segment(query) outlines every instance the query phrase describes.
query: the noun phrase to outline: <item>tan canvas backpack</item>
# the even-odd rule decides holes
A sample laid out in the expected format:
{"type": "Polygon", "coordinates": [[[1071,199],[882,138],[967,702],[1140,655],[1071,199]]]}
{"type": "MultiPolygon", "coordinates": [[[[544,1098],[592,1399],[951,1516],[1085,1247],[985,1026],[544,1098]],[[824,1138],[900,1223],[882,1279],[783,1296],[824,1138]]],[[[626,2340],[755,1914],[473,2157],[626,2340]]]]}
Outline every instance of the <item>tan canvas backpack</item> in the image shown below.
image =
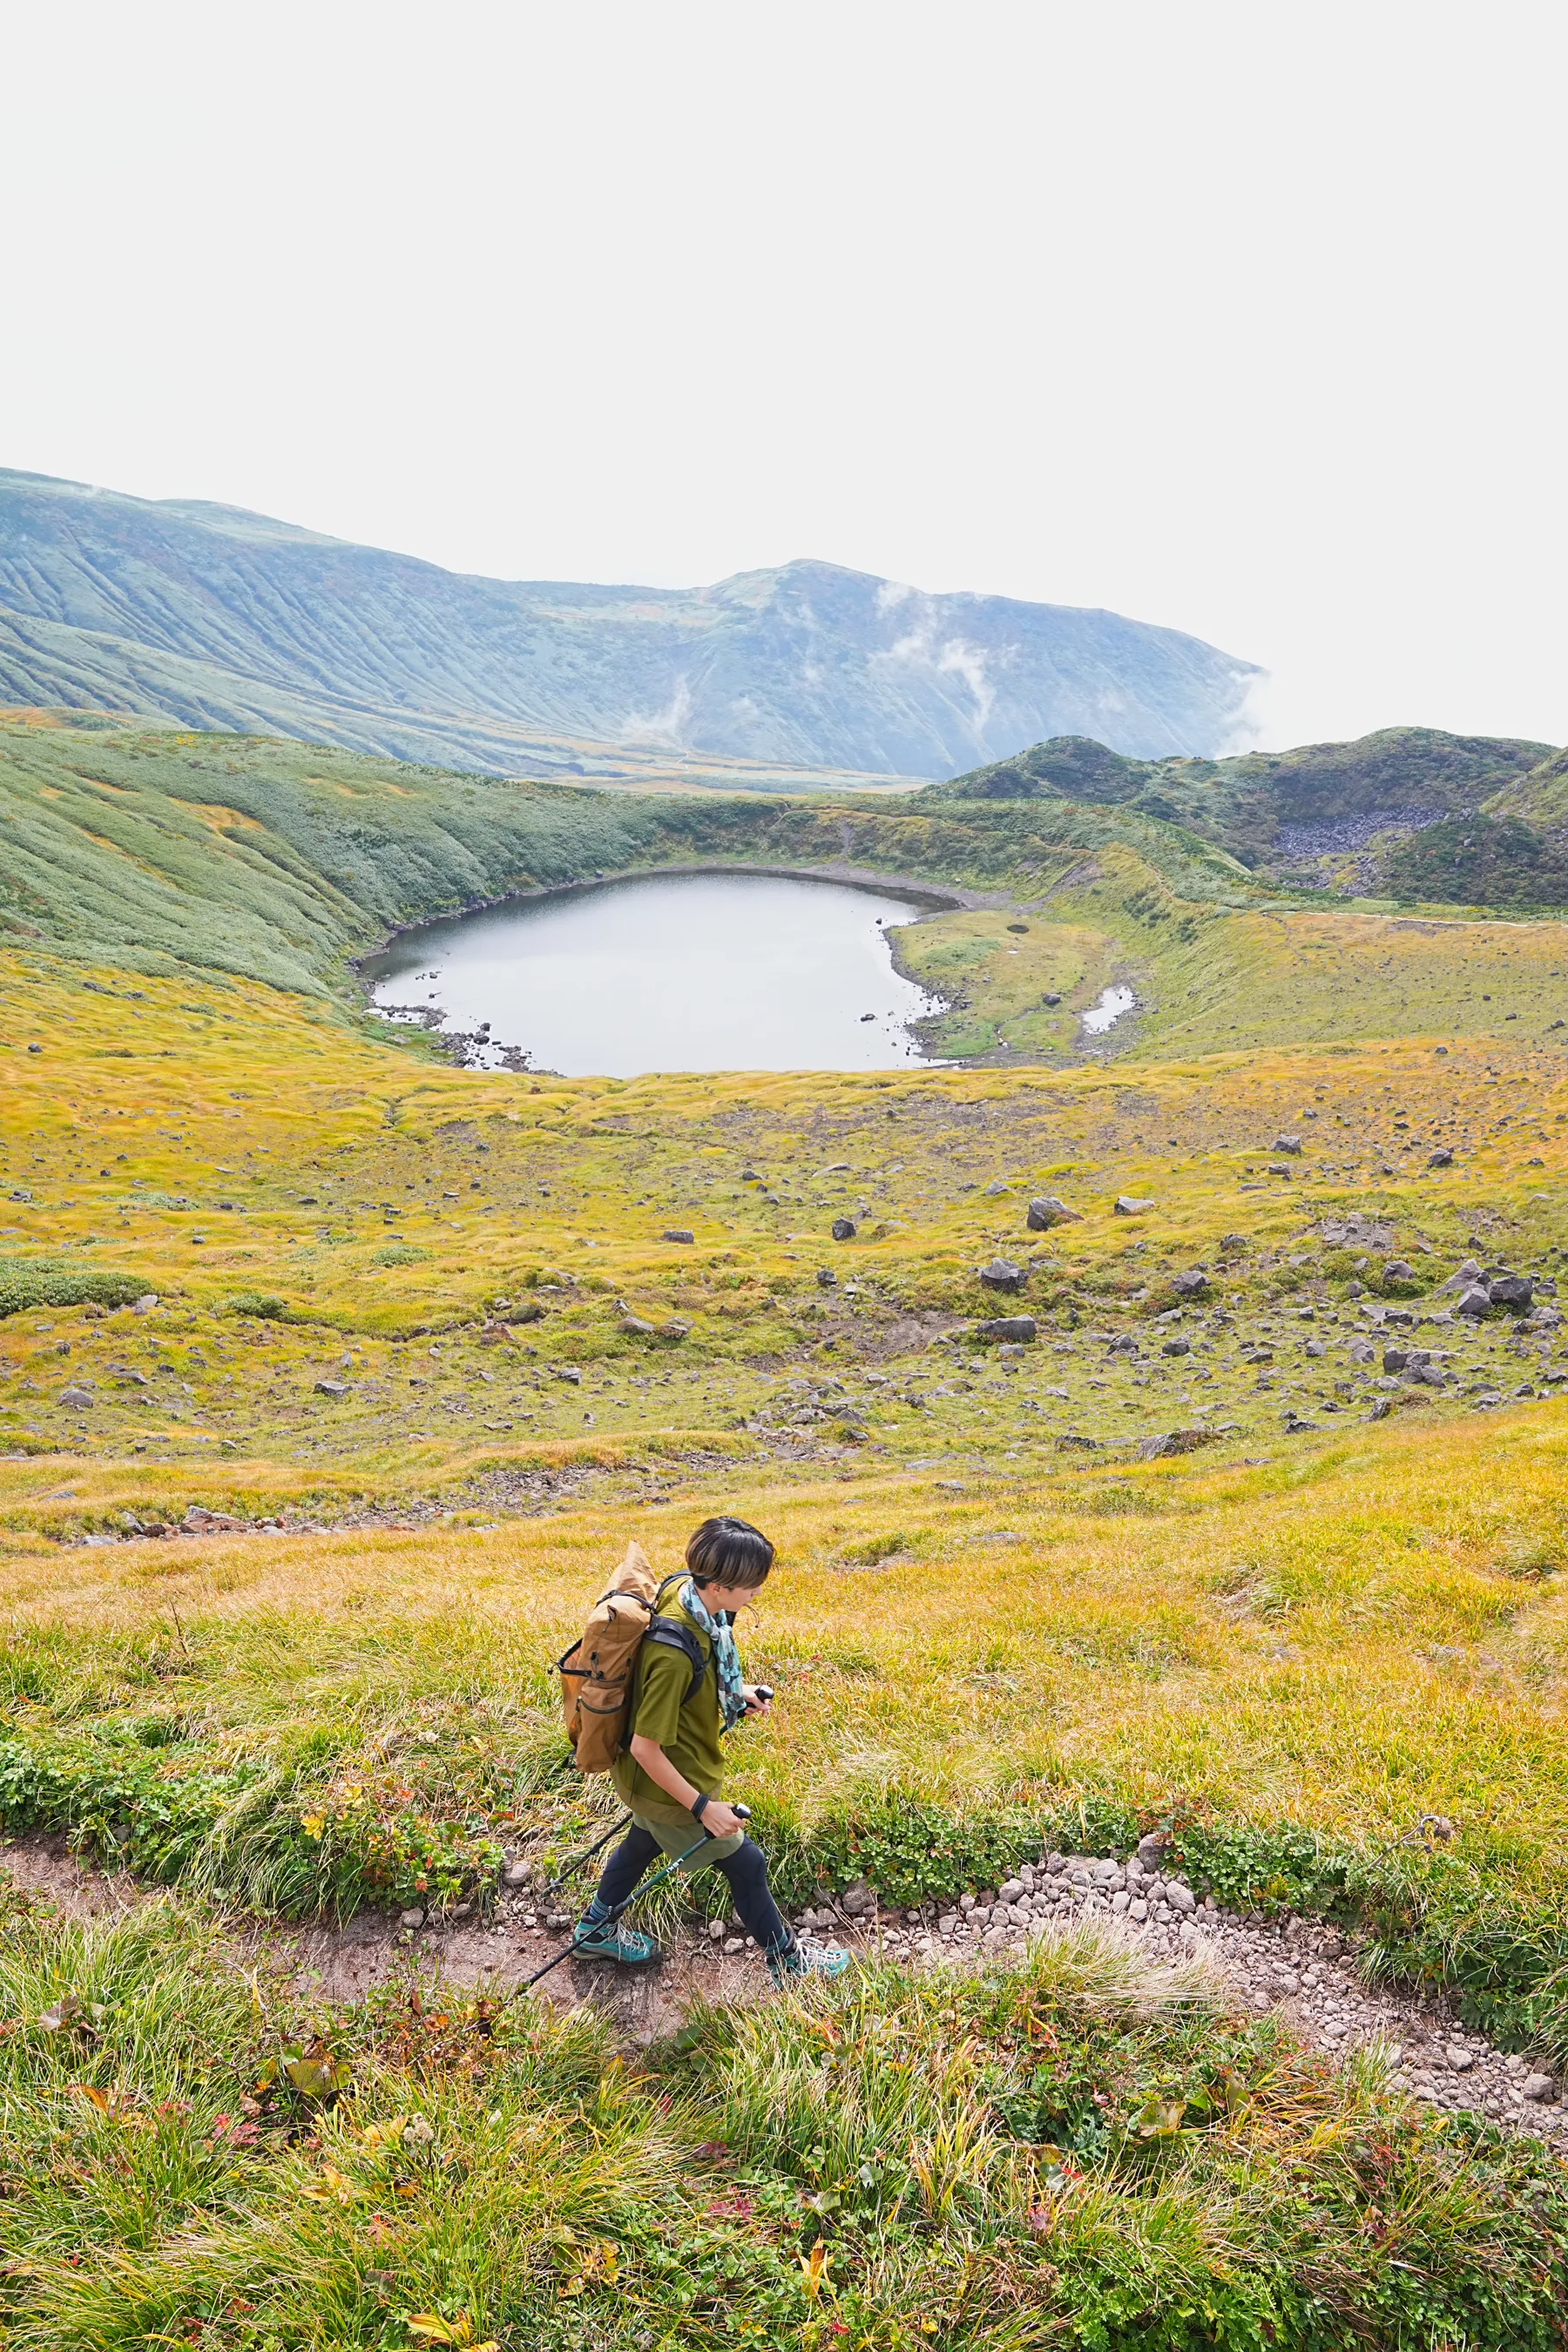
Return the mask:
{"type": "Polygon", "coordinates": [[[660,1581],[638,1544],[633,1539],[608,1588],[593,1608],[579,1638],[558,1662],[565,1729],[580,1769],[591,1775],[610,1770],[629,1738],[629,1715],[638,1652],[647,1638],[679,1650],[693,1668],[685,1704],[700,1689],[707,1661],[694,1633],[683,1624],[655,1615],[666,1591],[684,1580],[685,1570],[660,1581]]]}

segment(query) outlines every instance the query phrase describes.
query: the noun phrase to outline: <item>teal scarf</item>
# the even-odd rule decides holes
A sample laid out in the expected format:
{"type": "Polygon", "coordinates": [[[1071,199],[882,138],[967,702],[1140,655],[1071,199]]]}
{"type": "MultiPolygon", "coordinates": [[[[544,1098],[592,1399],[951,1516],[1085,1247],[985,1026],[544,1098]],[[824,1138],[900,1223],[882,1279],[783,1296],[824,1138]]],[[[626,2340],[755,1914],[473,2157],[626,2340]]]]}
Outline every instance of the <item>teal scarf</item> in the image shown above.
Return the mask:
{"type": "Polygon", "coordinates": [[[679,1590],[679,1601],[694,1623],[710,1638],[722,1721],[721,1727],[726,1734],[748,1712],[742,1692],[741,1665],[729,1616],[722,1611],[711,1615],[700,1596],[693,1580],[689,1578],[679,1590]]]}

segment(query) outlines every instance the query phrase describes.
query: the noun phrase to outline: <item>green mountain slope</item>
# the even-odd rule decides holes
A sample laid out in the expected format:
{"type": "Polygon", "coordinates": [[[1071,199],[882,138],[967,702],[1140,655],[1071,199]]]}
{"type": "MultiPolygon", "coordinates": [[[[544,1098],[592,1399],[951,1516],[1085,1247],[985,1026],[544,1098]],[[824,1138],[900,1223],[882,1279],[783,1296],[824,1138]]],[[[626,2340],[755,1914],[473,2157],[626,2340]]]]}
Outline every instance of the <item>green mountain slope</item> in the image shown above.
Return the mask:
{"type": "Polygon", "coordinates": [[[1139,756],[1215,749],[1230,736],[1256,669],[1193,638],[1108,614],[969,594],[934,596],[825,562],[794,562],[690,591],[484,580],[199,501],[143,501],[37,476],[0,472],[0,701],[132,709],[207,729],[289,733],[363,751],[508,773],[616,772],[654,753],[931,780],[1049,732],[1091,730],[1139,756]]]}

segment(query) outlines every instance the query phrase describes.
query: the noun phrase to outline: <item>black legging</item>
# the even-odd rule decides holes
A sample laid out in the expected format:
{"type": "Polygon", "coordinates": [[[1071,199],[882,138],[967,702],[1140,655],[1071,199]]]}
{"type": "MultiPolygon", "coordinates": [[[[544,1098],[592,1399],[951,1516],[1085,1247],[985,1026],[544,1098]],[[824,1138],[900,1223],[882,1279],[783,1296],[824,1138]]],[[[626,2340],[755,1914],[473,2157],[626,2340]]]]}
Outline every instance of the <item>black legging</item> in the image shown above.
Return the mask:
{"type": "MultiPolygon", "coordinates": [[[[702,1866],[719,1868],[729,1881],[735,1910],[747,1931],[765,1952],[789,1950],[795,1938],[778,1909],[768,1887],[766,1858],[759,1846],[747,1836],[737,1853],[702,1866]]],[[[663,1850],[651,1833],[634,1823],[605,1865],[596,1894],[598,1901],[611,1911],[626,1901],[651,1864],[659,1857],[663,1850]]]]}

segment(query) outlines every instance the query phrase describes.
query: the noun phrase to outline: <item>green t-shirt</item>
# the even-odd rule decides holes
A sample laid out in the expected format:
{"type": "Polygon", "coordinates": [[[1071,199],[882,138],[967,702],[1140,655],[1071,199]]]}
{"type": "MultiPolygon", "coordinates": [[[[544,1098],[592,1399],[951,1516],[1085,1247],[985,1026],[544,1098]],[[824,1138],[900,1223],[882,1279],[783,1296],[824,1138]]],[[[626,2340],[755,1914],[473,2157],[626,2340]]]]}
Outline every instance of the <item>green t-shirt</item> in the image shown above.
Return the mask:
{"type": "MultiPolygon", "coordinates": [[[[630,1733],[654,1740],[693,1787],[710,1795],[720,1794],[723,1768],[721,1748],[721,1715],[710,1638],[689,1618],[672,1591],[657,1613],[680,1623],[694,1637],[706,1663],[702,1684],[694,1699],[686,1704],[693,1670],[688,1657],[674,1648],[645,1641],[637,1656],[630,1716],[630,1733]]],[[[612,1769],[611,1779],[625,1805],[657,1821],[681,1822],[689,1816],[638,1765],[628,1751],[623,1751],[612,1769]]]]}

